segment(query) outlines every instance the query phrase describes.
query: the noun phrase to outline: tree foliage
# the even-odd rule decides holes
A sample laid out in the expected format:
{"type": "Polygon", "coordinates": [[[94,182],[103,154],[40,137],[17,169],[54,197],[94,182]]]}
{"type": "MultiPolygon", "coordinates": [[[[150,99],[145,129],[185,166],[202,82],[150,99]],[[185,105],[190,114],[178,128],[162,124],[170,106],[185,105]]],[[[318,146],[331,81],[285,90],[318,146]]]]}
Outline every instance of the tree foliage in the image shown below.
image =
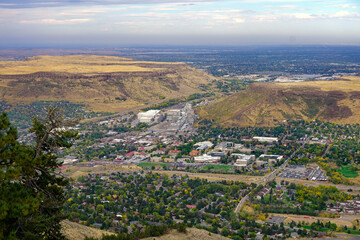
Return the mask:
{"type": "Polygon", "coordinates": [[[63,239],[60,230],[60,222],[64,217],[61,210],[65,199],[62,187],[67,185],[67,180],[58,172],[58,168],[62,163],[57,160],[56,153],[59,148],[66,148],[71,146],[72,139],[76,138],[76,133],[66,129],[72,123],[63,119],[60,112],[56,109],[48,109],[48,114],[46,119],[42,119],[34,118],[32,127],[29,131],[34,135],[34,145],[26,145],[18,142],[17,129],[12,126],[7,117],[6,113],[0,114],[0,239],[63,239]]]}

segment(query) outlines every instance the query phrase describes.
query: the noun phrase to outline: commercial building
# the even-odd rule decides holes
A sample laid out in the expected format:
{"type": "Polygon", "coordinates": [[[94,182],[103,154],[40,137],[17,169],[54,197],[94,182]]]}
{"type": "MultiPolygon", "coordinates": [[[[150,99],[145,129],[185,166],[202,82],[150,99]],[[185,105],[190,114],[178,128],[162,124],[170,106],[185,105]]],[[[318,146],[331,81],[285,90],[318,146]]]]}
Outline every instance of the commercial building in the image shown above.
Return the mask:
{"type": "Polygon", "coordinates": [[[209,141],[205,141],[203,142],[199,142],[193,145],[199,147],[196,149],[197,151],[206,150],[212,147],[213,145],[214,144],[209,141]]]}
{"type": "Polygon", "coordinates": [[[194,159],[195,163],[216,163],[221,159],[220,157],[212,156],[205,154],[204,155],[196,157],[194,157],[194,159]]]}
{"type": "Polygon", "coordinates": [[[260,141],[258,142],[263,142],[274,143],[278,141],[278,138],[272,137],[259,137],[255,136],[254,138],[253,136],[253,140],[260,141]]]}
{"type": "Polygon", "coordinates": [[[236,162],[235,162],[234,166],[239,168],[244,167],[245,167],[251,162],[255,160],[255,155],[238,154],[233,154],[230,156],[237,158],[236,162]]]}

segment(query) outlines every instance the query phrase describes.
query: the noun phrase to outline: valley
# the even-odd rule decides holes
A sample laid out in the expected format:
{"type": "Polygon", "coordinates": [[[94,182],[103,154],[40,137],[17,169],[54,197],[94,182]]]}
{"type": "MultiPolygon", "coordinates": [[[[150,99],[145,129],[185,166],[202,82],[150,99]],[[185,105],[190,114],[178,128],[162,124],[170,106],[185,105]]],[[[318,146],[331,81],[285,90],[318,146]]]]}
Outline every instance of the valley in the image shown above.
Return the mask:
{"type": "Polygon", "coordinates": [[[359,161],[360,78],[356,75],[334,74],[330,76],[311,74],[256,74],[215,77],[208,72],[193,68],[183,63],[151,62],[111,56],[72,55],[68,56],[40,56],[18,61],[3,61],[0,70],[1,89],[3,98],[0,106],[9,112],[9,117],[19,128],[19,141],[23,144],[32,144],[35,135],[28,132],[32,114],[41,118],[46,117],[46,108],[60,108],[65,118],[76,122],[69,130],[79,132],[70,149],[61,148],[56,154],[61,165],[55,171],[69,180],[70,184],[64,187],[66,198],[63,209],[68,219],[63,223],[64,233],[69,239],[86,239],[90,237],[106,240],[113,237],[122,239],[145,238],[194,239],[206,235],[215,239],[229,238],[238,239],[262,238],[266,236],[277,239],[294,236],[305,238],[343,236],[356,239],[359,232],[358,220],[360,192],[359,161]],[[101,233],[112,234],[100,237],[101,233]]]}

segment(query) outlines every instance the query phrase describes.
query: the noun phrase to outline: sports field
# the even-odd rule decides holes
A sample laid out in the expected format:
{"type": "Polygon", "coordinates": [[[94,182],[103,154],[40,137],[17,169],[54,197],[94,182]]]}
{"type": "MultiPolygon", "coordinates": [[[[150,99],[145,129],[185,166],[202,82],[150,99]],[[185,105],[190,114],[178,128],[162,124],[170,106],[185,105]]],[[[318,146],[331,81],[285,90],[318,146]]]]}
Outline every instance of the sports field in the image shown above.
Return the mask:
{"type": "Polygon", "coordinates": [[[356,171],[356,167],[355,167],[351,165],[344,165],[339,169],[338,170],[344,177],[351,178],[355,178],[359,176],[358,172],[356,171]]]}

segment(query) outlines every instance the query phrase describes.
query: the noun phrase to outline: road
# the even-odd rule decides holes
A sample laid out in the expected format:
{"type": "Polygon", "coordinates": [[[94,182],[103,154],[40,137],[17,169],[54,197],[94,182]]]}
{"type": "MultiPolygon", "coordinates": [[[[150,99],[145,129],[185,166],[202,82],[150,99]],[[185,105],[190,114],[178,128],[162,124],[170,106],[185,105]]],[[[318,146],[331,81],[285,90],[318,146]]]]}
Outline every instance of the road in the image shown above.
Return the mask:
{"type": "MultiPolygon", "coordinates": [[[[287,160],[280,166],[271,173],[265,177],[263,181],[259,182],[259,185],[262,184],[264,185],[276,178],[277,174],[282,170],[285,168],[288,163],[289,160],[293,158],[296,153],[305,145],[305,141],[297,150],[293,152],[287,160]]],[[[234,212],[237,213],[240,211],[246,201],[249,197],[250,191],[246,196],[241,199],[234,212]]]]}
{"type": "Polygon", "coordinates": [[[249,196],[248,195],[250,194],[247,195],[241,199],[234,212],[237,213],[241,210],[245,202],[248,200],[249,196]]]}

